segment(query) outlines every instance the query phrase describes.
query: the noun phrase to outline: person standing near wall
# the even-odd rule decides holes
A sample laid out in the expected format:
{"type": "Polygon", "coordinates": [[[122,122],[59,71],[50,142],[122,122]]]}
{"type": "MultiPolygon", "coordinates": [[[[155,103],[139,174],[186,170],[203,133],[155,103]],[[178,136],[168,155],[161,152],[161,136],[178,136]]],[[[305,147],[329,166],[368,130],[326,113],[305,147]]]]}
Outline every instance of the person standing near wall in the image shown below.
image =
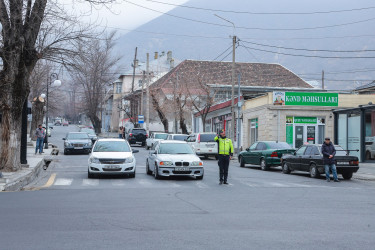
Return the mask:
{"type": "Polygon", "coordinates": [[[220,174],[219,184],[228,184],[227,180],[228,176],[229,164],[231,159],[233,155],[233,145],[231,139],[227,138],[226,137],[225,132],[224,130],[220,130],[220,134],[213,139],[218,143],[218,162],[220,174]]]}

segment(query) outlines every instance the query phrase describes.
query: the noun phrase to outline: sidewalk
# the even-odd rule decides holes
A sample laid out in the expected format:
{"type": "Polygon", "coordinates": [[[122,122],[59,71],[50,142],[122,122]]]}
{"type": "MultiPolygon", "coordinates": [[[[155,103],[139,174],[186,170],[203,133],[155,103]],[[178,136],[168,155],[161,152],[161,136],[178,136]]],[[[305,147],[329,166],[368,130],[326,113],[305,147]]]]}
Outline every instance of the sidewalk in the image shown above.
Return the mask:
{"type": "Polygon", "coordinates": [[[43,149],[45,153],[41,154],[35,154],[35,142],[29,140],[27,148],[27,163],[28,167],[24,167],[20,170],[16,172],[2,172],[3,177],[0,180],[0,191],[19,191],[25,186],[32,182],[35,178],[39,176],[40,172],[43,171],[44,159],[47,159],[53,157],[51,154],[52,150],[51,144],[49,144],[49,149],[43,149]]]}
{"type": "Polygon", "coordinates": [[[360,166],[358,172],[353,174],[353,179],[365,180],[370,181],[375,181],[375,163],[360,163],[359,166],[360,166]]]}

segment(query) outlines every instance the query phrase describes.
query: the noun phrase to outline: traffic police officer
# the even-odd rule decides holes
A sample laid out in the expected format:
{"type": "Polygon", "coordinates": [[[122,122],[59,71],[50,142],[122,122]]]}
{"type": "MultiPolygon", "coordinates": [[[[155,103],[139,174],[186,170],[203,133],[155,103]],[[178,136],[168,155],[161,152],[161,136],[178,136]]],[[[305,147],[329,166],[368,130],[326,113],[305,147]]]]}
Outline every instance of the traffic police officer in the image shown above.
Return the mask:
{"type": "Polygon", "coordinates": [[[228,175],[229,163],[233,155],[233,145],[231,139],[227,138],[226,137],[225,132],[224,130],[220,130],[220,137],[217,136],[213,139],[218,143],[218,163],[220,171],[220,184],[228,184],[227,179],[228,175]]]}

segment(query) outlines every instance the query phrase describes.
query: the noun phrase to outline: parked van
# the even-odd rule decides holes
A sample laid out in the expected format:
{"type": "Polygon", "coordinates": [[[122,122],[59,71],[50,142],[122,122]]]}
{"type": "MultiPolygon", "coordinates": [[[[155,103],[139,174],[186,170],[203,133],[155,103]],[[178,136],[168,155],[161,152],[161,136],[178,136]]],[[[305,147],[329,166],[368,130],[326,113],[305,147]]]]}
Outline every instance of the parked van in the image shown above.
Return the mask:
{"type": "Polygon", "coordinates": [[[215,156],[213,157],[217,158],[218,152],[218,146],[217,141],[216,143],[214,139],[217,135],[218,134],[211,132],[206,132],[204,133],[194,133],[188,136],[186,140],[194,149],[196,153],[198,156],[202,156],[206,159],[210,156],[215,156]]]}

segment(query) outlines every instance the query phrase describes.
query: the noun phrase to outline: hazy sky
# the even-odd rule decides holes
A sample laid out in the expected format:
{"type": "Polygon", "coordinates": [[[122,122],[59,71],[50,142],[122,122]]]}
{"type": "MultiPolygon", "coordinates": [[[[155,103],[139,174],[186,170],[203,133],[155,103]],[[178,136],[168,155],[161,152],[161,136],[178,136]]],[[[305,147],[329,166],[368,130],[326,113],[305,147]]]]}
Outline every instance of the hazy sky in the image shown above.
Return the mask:
{"type": "MultiPolygon", "coordinates": [[[[163,14],[140,8],[122,0],[118,0],[107,8],[103,6],[97,6],[90,11],[90,4],[82,0],[63,0],[66,9],[71,10],[78,14],[81,13],[88,14],[84,18],[91,22],[95,21],[107,26],[117,28],[119,33],[127,33],[126,29],[132,30],[156,18],[163,14]],[[125,29],[122,32],[121,29],[125,29]]],[[[159,10],[162,12],[167,12],[173,9],[173,6],[164,5],[142,0],[132,0],[132,2],[146,6],[150,8],[159,10]]],[[[182,4],[187,2],[189,0],[163,0],[165,3],[182,4]]]]}

